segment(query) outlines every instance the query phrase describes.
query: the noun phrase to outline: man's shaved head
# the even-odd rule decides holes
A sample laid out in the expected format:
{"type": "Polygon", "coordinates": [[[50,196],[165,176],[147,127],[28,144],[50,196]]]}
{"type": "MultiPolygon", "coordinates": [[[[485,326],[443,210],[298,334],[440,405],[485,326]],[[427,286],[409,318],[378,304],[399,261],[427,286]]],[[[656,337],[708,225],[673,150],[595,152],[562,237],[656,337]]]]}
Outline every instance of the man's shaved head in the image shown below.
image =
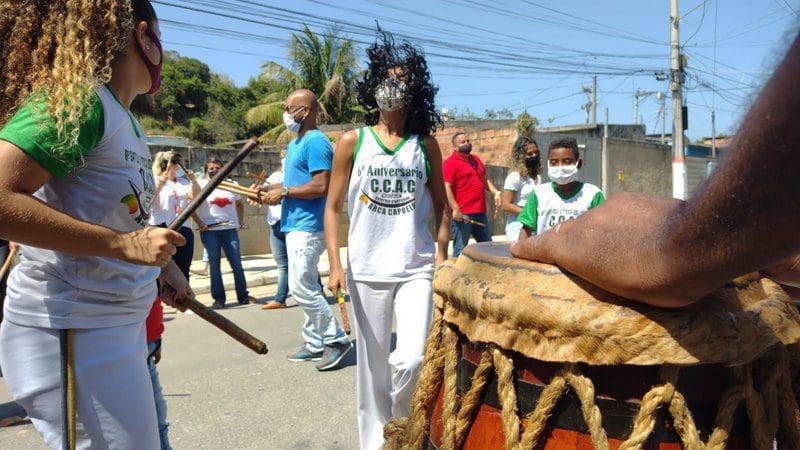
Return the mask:
{"type": "Polygon", "coordinates": [[[297,89],[289,94],[286,100],[286,105],[303,105],[313,112],[317,112],[319,109],[319,104],[315,95],[313,92],[307,89],[297,89]]]}

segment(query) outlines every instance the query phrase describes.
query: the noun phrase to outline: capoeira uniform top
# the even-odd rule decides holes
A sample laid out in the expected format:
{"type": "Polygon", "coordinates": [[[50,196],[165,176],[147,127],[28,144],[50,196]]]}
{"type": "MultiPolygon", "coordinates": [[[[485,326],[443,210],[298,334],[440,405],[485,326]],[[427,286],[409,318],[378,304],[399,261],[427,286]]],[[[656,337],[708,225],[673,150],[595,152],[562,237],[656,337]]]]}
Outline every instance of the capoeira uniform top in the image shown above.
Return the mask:
{"type": "MultiPolygon", "coordinates": [[[[77,448],[158,448],[159,441],[152,387],[146,364],[145,320],[156,296],[156,281],[160,268],[127,263],[113,258],[75,255],[23,245],[21,262],[11,274],[0,335],[0,359],[6,384],[17,403],[27,411],[32,422],[50,448],[62,448],[64,427],[61,411],[63,388],[61,381],[61,329],[73,329],[78,435],[77,448]]],[[[45,112],[43,104],[25,103],[0,132],[0,138],[16,145],[52,174],[53,178],[34,193],[35,197],[78,219],[123,232],[133,231],[147,224],[155,185],[151,167],[151,159],[142,127],[119,102],[106,86],[97,89],[91,101],[91,111],[80,126],[80,137],[76,146],[60,154],[52,154],[56,139],[55,125],[45,112]]]]}
{"type": "MultiPolygon", "coordinates": [[[[45,113],[43,104],[25,103],[0,132],[0,138],[19,147],[53,175],[52,179],[33,194],[36,198],[78,219],[122,232],[130,232],[142,227],[148,223],[155,184],[151,168],[151,158],[142,127],[106,86],[97,89],[91,105],[91,113],[82,124],[78,144],[63,155],[54,155],[51,149],[56,141],[55,124],[45,113]]],[[[113,258],[77,255],[27,246],[22,246],[22,260],[10,276],[4,318],[20,325],[59,329],[109,327],[128,324],[144,320],[156,295],[156,279],[161,269],[126,262],[113,258]]]]}
{"type": "Polygon", "coordinates": [[[555,182],[551,182],[541,185],[537,185],[519,215],[518,220],[532,230],[532,234],[539,234],[567,220],[574,218],[599,205],[604,201],[604,196],[597,186],[587,183],[581,183],[575,193],[568,197],[564,197],[557,191],[555,182]]]}
{"type": "Polygon", "coordinates": [[[348,191],[348,213],[350,220],[348,247],[349,268],[355,280],[372,281],[400,281],[418,278],[432,278],[434,266],[434,241],[428,227],[431,201],[426,185],[430,171],[430,166],[422,138],[416,135],[406,136],[392,149],[388,149],[379,140],[370,126],[358,130],[358,142],[354,150],[352,171],[348,191]]]}

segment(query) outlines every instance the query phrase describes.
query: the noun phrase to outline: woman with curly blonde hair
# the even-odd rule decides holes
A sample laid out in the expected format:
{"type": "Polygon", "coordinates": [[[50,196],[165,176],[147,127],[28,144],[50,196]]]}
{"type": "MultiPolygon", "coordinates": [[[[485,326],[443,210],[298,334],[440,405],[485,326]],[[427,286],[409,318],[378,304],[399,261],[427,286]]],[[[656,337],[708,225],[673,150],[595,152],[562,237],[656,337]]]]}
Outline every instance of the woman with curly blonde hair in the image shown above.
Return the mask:
{"type": "Polygon", "coordinates": [[[540,153],[536,141],[532,138],[525,136],[519,136],[513,144],[509,162],[511,170],[505,180],[503,190],[501,207],[507,214],[505,229],[507,240],[514,241],[518,238],[522,225],[517,218],[534,188],[539,183],[540,165],[540,153]]]}
{"type": "Polygon", "coordinates": [[[142,128],[128,109],[138,94],[155,92],[159,86],[162,55],[157,18],[149,0],[69,0],[48,2],[25,0],[0,4],[0,236],[22,244],[22,260],[10,276],[0,336],[0,361],[5,381],[15,400],[25,409],[49,448],[62,448],[66,426],[62,415],[61,346],[71,334],[76,393],[78,448],[159,448],[159,441],[152,387],[147,369],[144,320],[157,293],[155,281],[158,277],[166,288],[161,298],[171,304],[189,293],[188,283],[170,258],[185,241],[179,233],[156,227],[146,227],[155,188],[150,155],[142,128]]]}

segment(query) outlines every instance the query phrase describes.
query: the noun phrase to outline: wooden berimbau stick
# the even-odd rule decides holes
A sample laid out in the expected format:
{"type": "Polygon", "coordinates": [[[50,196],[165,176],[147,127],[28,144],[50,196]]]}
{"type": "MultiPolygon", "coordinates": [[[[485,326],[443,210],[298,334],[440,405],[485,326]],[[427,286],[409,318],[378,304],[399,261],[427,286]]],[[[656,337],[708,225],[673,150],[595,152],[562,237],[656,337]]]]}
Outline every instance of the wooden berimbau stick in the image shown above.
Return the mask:
{"type": "MultiPolygon", "coordinates": [[[[193,293],[181,301],[192,311],[199,316],[258,354],[266,354],[268,350],[266,344],[248,333],[228,319],[207,307],[195,299],[193,293]]],[[[232,171],[258,144],[258,140],[254,138],[249,140],[236,156],[217,173],[170,225],[169,229],[177,231],[181,226],[232,171]]]]}
{"type": "Polygon", "coordinates": [[[14,248],[10,250],[5,261],[0,269],[0,279],[2,279],[3,278],[10,267],[14,257],[19,249],[15,246],[14,248]]]}
{"type": "Polygon", "coordinates": [[[260,203],[264,203],[265,199],[266,192],[248,188],[240,185],[223,181],[217,188],[225,191],[241,195],[260,203]]]}

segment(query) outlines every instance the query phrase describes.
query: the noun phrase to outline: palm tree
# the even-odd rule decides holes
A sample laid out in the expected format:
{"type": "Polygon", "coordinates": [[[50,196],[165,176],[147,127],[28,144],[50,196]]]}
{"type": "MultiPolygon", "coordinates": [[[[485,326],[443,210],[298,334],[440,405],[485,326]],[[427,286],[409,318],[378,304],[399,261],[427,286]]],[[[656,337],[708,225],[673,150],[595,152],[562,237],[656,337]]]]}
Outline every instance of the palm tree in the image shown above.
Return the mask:
{"type": "Polygon", "coordinates": [[[259,78],[271,87],[271,92],[263,99],[261,104],[250,109],[244,118],[250,126],[269,126],[273,127],[261,137],[275,142],[285,130],[282,119],[284,100],[287,94],[295,89],[304,88],[311,90],[317,97],[321,105],[320,118],[321,123],[338,123],[351,121],[364,113],[355,106],[353,88],[358,69],[352,39],[340,36],[339,29],[331,28],[323,35],[316,34],[306,25],[301,33],[292,33],[287,55],[292,62],[290,69],[274,61],[264,62],[259,78]]]}

